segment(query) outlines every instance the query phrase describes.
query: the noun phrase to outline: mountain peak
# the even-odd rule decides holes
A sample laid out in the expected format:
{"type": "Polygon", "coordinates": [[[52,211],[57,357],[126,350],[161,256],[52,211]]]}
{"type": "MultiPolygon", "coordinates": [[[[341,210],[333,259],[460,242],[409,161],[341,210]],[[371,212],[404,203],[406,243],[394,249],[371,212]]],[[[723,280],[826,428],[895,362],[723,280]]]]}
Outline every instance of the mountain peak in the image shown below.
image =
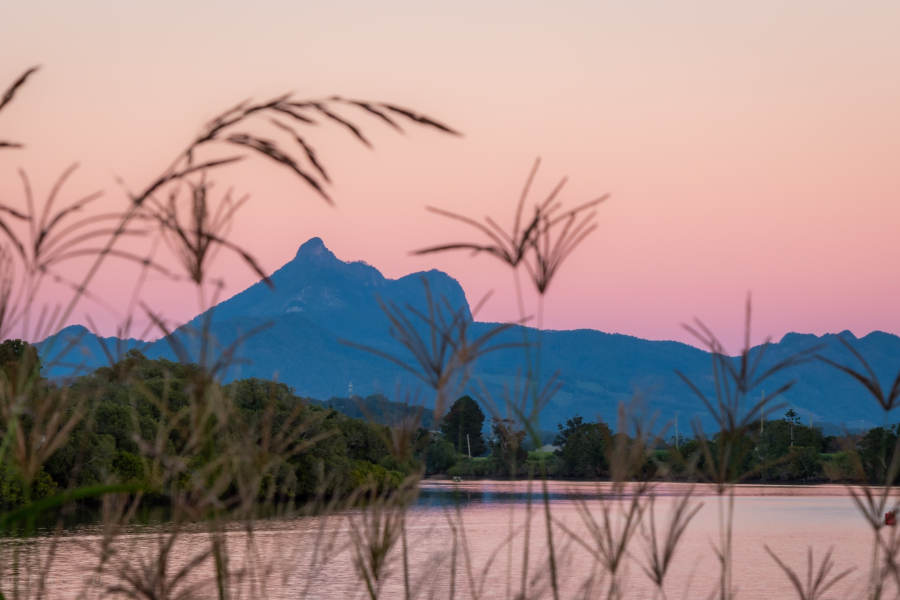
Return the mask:
{"type": "Polygon", "coordinates": [[[801,344],[805,343],[810,344],[816,343],[819,339],[815,334],[792,332],[787,332],[778,343],[781,344],[801,344]]]}
{"type": "Polygon", "coordinates": [[[326,247],[323,241],[319,236],[311,238],[300,246],[296,254],[295,259],[300,258],[311,258],[315,259],[330,258],[336,258],[334,254],[326,247]]]}

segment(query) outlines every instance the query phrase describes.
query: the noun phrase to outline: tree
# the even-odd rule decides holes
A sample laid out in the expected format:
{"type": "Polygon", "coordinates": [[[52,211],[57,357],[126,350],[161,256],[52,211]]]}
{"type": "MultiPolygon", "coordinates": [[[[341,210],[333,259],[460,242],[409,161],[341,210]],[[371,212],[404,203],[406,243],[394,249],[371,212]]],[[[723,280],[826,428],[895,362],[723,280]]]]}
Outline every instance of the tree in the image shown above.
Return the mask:
{"type": "Polygon", "coordinates": [[[772,470],[772,475],[776,480],[793,481],[806,481],[821,478],[823,471],[818,452],[815,448],[804,446],[795,446],[790,448],[787,454],[781,458],[772,470]]]}
{"type": "Polygon", "coordinates": [[[789,423],[790,427],[790,446],[793,447],[794,443],[794,425],[799,424],[799,415],[792,407],[786,411],[785,416],[785,421],[789,423]]]}
{"type": "Polygon", "coordinates": [[[894,481],[887,481],[894,453],[899,440],[898,431],[900,431],[900,425],[885,427],[876,427],[869,430],[857,443],[857,449],[863,470],[870,483],[886,483],[890,485],[894,481]]]}
{"type": "Polygon", "coordinates": [[[772,478],[779,480],[808,480],[819,476],[820,471],[808,464],[810,457],[817,457],[820,452],[826,451],[826,444],[821,430],[800,424],[797,413],[789,410],[783,419],[766,421],[762,432],[757,436],[754,457],[758,462],[757,467],[761,479],[766,480],[772,478]]]}
{"type": "Polygon", "coordinates": [[[468,455],[470,446],[472,456],[479,456],[485,453],[486,447],[482,433],[485,418],[484,414],[476,402],[470,396],[466,395],[456,400],[442,420],[441,431],[446,439],[453,444],[457,451],[468,455]]]}
{"type": "Polygon", "coordinates": [[[607,443],[611,436],[608,426],[603,422],[591,423],[585,422],[581,416],[576,416],[566,421],[565,428],[562,424],[558,425],[559,432],[553,443],[558,447],[556,453],[561,462],[561,474],[570,477],[597,477],[605,474],[608,470],[608,464],[606,455],[607,443]]]}
{"type": "Polygon", "coordinates": [[[426,474],[445,473],[456,463],[458,456],[453,445],[445,439],[433,436],[425,450],[425,456],[426,474]]]}
{"type": "Polygon", "coordinates": [[[825,439],[820,429],[806,426],[787,419],[765,421],[764,431],[758,435],[757,447],[761,459],[768,461],[776,460],[788,454],[792,441],[794,447],[812,447],[818,452],[826,452],[826,444],[825,439]]]}
{"type": "Polygon", "coordinates": [[[9,339],[0,343],[0,380],[4,380],[9,387],[7,391],[11,397],[23,391],[30,382],[32,383],[40,378],[41,364],[40,358],[36,348],[30,344],[20,339],[9,339]]]}
{"type": "Polygon", "coordinates": [[[7,339],[0,344],[0,365],[7,365],[8,363],[17,362],[28,353],[29,348],[33,348],[28,343],[20,339],[7,339]]]}
{"type": "Polygon", "coordinates": [[[525,463],[528,457],[528,452],[524,449],[525,431],[514,429],[514,422],[510,419],[504,419],[494,418],[492,428],[491,454],[495,467],[495,471],[499,473],[505,472],[514,478],[518,471],[525,463]]]}

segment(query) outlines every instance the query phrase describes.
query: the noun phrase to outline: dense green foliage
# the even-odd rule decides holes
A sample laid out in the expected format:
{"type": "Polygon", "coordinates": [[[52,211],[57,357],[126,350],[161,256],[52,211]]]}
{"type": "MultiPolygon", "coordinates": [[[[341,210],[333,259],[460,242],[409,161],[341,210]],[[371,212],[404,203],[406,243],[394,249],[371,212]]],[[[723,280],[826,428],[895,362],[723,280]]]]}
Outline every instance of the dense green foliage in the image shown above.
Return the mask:
{"type": "Polygon", "coordinates": [[[558,425],[559,433],[554,441],[554,445],[558,447],[556,454],[559,460],[558,470],[559,474],[566,477],[583,478],[599,477],[606,475],[608,471],[607,448],[611,433],[607,425],[601,422],[593,423],[585,423],[582,417],[577,415],[567,421],[565,425],[558,425]]]}
{"type": "MultiPolygon", "coordinates": [[[[287,454],[280,472],[279,492],[299,499],[322,495],[346,494],[371,481],[382,487],[396,486],[407,475],[419,469],[419,462],[412,456],[400,462],[389,450],[390,430],[385,426],[353,418],[298,397],[284,384],[255,379],[238,380],[223,387],[208,381],[199,366],[164,360],[151,360],[132,350],[119,362],[60,386],[43,380],[40,384],[72,400],[64,409],[66,419],[78,411],[80,417],[65,440],[44,464],[28,489],[8,452],[0,462],[0,507],[7,508],[63,490],[114,482],[138,482],[151,496],[160,494],[152,468],[159,443],[174,455],[192,434],[189,420],[203,406],[196,396],[201,387],[208,394],[211,386],[237,414],[242,430],[230,433],[236,436],[246,431],[291,432],[296,450],[287,454]]],[[[8,341],[0,347],[3,367],[11,371],[3,378],[7,386],[14,386],[21,369],[15,367],[29,347],[8,341]]],[[[200,453],[188,459],[196,470],[221,452],[227,440],[212,438],[200,453]]],[[[7,431],[3,441],[12,443],[14,435],[7,431]]],[[[29,435],[27,419],[23,419],[25,435],[29,435]]]]}
{"type": "Polygon", "coordinates": [[[486,449],[482,433],[485,417],[484,413],[475,401],[470,396],[466,395],[456,400],[442,420],[440,428],[444,438],[454,445],[457,452],[474,456],[480,456],[484,454],[486,449]]]}
{"type": "Polygon", "coordinates": [[[884,482],[887,478],[894,454],[897,450],[898,434],[900,430],[900,424],[889,427],[876,427],[865,433],[857,443],[858,455],[861,469],[866,475],[869,482],[874,483],[884,482]]]}
{"type": "Polygon", "coordinates": [[[527,472],[523,468],[528,454],[524,446],[524,441],[526,436],[525,431],[517,429],[511,420],[494,418],[492,425],[492,435],[490,444],[491,452],[491,460],[493,472],[498,475],[507,475],[515,477],[517,474],[527,472]]]}
{"type": "Polygon", "coordinates": [[[4,393],[10,396],[14,396],[26,388],[31,381],[40,377],[41,363],[38,353],[33,346],[19,339],[12,339],[0,342],[0,370],[2,370],[2,380],[5,387],[4,393]]]}

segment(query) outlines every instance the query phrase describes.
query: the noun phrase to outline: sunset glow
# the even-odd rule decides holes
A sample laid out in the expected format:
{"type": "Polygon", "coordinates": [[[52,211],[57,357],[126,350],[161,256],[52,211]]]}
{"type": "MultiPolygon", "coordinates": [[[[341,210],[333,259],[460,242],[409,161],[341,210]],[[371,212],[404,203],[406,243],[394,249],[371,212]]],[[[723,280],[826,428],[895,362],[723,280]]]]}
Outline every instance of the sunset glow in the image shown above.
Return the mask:
{"type": "MultiPolygon", "coordinates": [[[[534,157],[544,159],[531,197],[537,201],[565,175],[570,179],[562,197],[572,204],[611,193],[599,210],[599,229],[574,254],[549,293],[543,325],[552,329],[591,328],[655,339],[691,340],[680,323],[701,316],[733,346],[740,341],[744,297],[753,293],[756,340],[789,332],[899,332],[900,116],[899,4],[895,2],[659,2],[481,3],[256,2],[184,3],[165,0],[140,6],[122,2],[11,3],[0,12],[3,46],[0,81],[9,81],[33,63],[43,67],[0,120],[0,133],[27,144],[25,150],[0,157],[0,194],[8,202],[24,201],[15,169],[26,169],[39,196],[47,194],[57,174],[75,160],[82,166],[67,188],[71,196],[104,188],[104,208],[121,207],[127,200],[123,187],[138,188],[168,163],[207,118],[249,96],[260,99],[293,90],[300,98],[342,95],[410,105],[463,131],[461,139],[418,128],[399,136],[381,122],[365,121],[374,152],[334,127],[311,132],[334,179],[332,208],[275,165],[247,160],[219,183],[253,195],[231,234],[271,271],[286,263],[306,239],[319,235],[341,260],[364,260],[391,277],[436,267],[460,280],[472,304],[493,289],[479,320],[519,319],[509,274],[487,257],[447,254],[413,257],[415,248],[472,237],[466,228],[426,212],[426,204],[507,224],[534,157]]],[[[193,298],[173,293],[173,284],[151,278],[144,294],[172,320],[189,320],[198,308],[193,298]]],[[[133,291],[111,262],[94,291],[115,307],[124,305],[133,291]]],[[[218,266],[229,296],[255,281],[255,275],[224,253],[218,266]]],[[[71,321],[82,322],[88,311],[108,334],[121,317],[86,302],[71,321]]]]}

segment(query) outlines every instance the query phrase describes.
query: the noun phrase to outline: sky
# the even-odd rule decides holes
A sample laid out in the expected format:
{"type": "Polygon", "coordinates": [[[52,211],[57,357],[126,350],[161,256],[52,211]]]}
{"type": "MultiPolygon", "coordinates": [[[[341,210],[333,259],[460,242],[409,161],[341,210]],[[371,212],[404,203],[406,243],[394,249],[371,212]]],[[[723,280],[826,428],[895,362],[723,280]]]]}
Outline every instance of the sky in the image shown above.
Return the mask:
{"type": "MultiPolygon", "coordinates": [[[[611,198],[598,210],[598,229],[568,260],[546,298],[542,325],[556,329],[591,328],[649,338],[693,341],[681,324],[700,317],[733,348],[740,343],[745,297],[753,295],[755,341],[789,332],[899,332],[900,141],[900,3],[891,1],[623,2],[256,2],[16,2],[0,7],[0,82],[12,81],[26,66],[42,66],[0,118],[0,137],[28,143],[24,150],[0,154],[0,197],[13,205],[25,202],[17,170],[26,170],[38,197],[46,197],[57,175],[75,160],[82,166],[64,188],[68,198],[103,189],[97,210],[116,210],[128,200],[122,188],[138,189],[159,174],[206,120],[240,100],[294,92],[298,98],[345,96],[396,102],[435,117],[464,133],[460,138],[414,127],[402,136],[375,120],[359,119],[375,148],[365,148],[339,128],[318,128],[313,139],[334,181],[332,208],[278,166],[255,159],[218,176],[217,184],[252,196],[239,213],[230,237],[251,251],[269,272],[292,258],[301,242],[318,235],[341,259],[365,260],[391,278],[436,267],[459,279],[472,303],[493,291],[477,318],[497,321],[519,318],[511,274],[498,261],[461,254],[414,256],[409,251],[429,245],[473,238],[465,227],[426,212],[427,205],[510,224],[521,188],[536,156],[543,159],[531,196],[537,200],[568,175],[562,199],[572,205],[609,192],[611,198]]],[[[70,320],[84,323],[89,313],[106,334],[119,322],[132,293],[135,268],[110,261],[92,288],[114,311],[84,302],[70,320]]],[[[174,323],[194,316],[199,300],[185,288],[151,276],[140,296],[174,323]]],[[[222,253],[217,266],[227,297],[256,280],[239,261],[222,253]]],[[[59,301],[57,289],[41,301],[59,301]]],[[[157,259],[171,262],[162,248],[157,259]]]]}

